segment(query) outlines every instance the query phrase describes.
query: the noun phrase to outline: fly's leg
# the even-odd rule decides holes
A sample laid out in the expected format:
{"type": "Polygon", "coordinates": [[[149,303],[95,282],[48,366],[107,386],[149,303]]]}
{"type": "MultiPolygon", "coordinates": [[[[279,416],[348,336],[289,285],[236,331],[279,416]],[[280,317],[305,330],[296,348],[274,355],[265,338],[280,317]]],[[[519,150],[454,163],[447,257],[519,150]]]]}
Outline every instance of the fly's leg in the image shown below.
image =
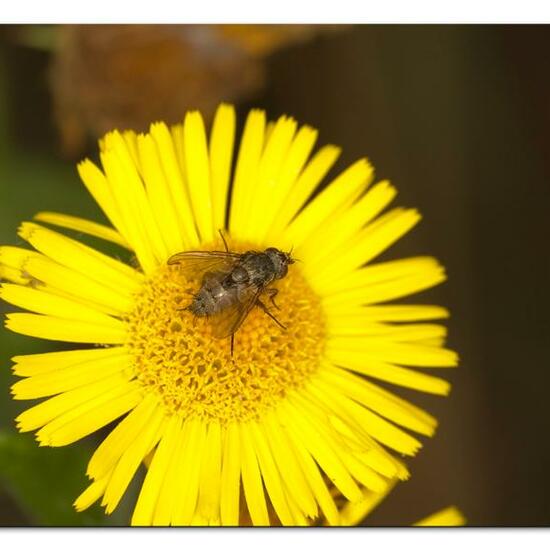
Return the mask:
{"type": "Polygon", "coordinates": [[[221,229],[218,229],[219,233],[222,240],[223,241],[226,252],[229,252],[229,250],[228,246],[221,229]]]}
{"type": "Polygon", "coordinates": [[[286,326],[281,323],[269,310],[261,300],[257,299],[256,303],[271,319],[283,329],[286,330],[286,326]]]}
{"type": "Polygon", "coordinates": [[[279,292],[279,290],[275,288],[270,288],[265,290],[265,291],[269,296],[271,302],[276,309],[280,310],[280,307],[276,304],[275,299],[279,292]]]}
{"type": "Polygon", "coordinates": [[[235,333],[231,334],[231,342],[230,346],[231,352],[231,357],[233,357],[234,349],[234,334],[235,333]]]}

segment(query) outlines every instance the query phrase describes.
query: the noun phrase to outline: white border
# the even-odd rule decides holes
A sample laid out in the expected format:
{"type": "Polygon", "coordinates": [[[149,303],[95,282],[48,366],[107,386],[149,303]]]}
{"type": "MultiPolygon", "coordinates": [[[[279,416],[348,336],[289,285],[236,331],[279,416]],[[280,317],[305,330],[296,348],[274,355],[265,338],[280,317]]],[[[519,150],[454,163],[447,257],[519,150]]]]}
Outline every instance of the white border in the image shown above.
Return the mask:
{"type": "Polygon", "coordinates": [[[173,548],[205,549],[212,548],[227,550],[234,548],[241,550],[271,550],[311,548],[318,550],[326,548],[333,550],[344,546],[350,550],[374,549],[441,550],[462,550],[466,547],[497,548],[501,550],[511,548],[548,549],[550,540],[550,529],[507,529],[455,528],[446,529],[420,528],[411,529],[357,528],[340,529],[336,528],[269,529],[175,529],[119,528],[95,529],[25,529],[0,529],[0,543],[3,548],[39,548],[43,550],[75,550],[97,550],[101,547],[111,548],[108,543],[123,544],[133,550],[154,548],[159,542],[176,544],[173,548]]]}
{"type": "MultiPolygon", "coordinates": [[[[525,0],[521,2],[470,0],[449,3],[423,0],[406,1],[362,2],[355,0],[339,0],[335,2],[280,0],[269,2],[238,0],[202,0],[198,2],[171,0],[156,0],[152,2],[119,2],[92,0],[85,2],[67,2],[59,0],[4,2],[0,18],[2,23],[139,23],[291,23],[296,22],[321,23],[550,23],[550,3],[539,0],[525,0]]],[[[4,548],[26,547],[25,541],[42,550],[55,549],[97,550],[99,545],[124,539],[124,545],[130,543],[133,550],[150,547],[161,539],[191,548],[234,548],[256,550],[281,550],[282,545],[290,542],[315,546],[316,550],[326,547],[336,548],[348,542],[355,548],[426,550],[444,545],[445,550],[463,550],[466,545],[478,544],[484,547],[489,543],[499,549],[526,547],[532,549],[549,547],[550,530],[532,529],[345,529],[275,529],[271,530],[207,529],[24,529],[8,528],[0,530],[0,545],[4,548]]]]}
{"type": "Polygon", "coordinates": [[[432,0],[339,0],[333,3],[320,0],[278,0],[274,1],[242,0],[156,0],[152,1],[134,0],[114,2],[110,0],[90,0],[83,2],[64,0],[19,0],[12,2],[5,0],[1,9],[0,21],[6,23],[111,23],[116,22],[139,23],[290,23],[297,22],[320,23],[550,23],[550,2],[543,0],[524,0],[520,2],[508,0],[462,0],[455,2],[448,2],[432,0]]]}

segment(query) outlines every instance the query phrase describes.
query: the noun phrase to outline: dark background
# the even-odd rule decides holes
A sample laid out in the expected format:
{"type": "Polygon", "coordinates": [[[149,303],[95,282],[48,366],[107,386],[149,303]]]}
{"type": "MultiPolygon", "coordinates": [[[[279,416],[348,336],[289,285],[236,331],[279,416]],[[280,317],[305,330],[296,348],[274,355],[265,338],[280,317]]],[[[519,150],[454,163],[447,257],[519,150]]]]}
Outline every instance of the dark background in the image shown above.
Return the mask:
{"type": "MultiPolygon", "coordinates": [[[[461,368],[448,374],[454,385],[450,398],[442,399],[396,388],[397,393],[425,407],[440,419],[439,431],[409,463],[413,478],[399,486],[368,519],[369,525],[402,525],[411,523],[451,503],[459,506],[471,525],[530,526],[550,525],[549,352],[550,269],[548,260],[550,165],[550,29],[545,26],[353,26],[314,38],[267,56],[265,88],[237,105],[242,116],[252,106],[264,107],[272,119],[285,112],[320,129],[320,143],[337,143],[344,148],[337,170],[366,154],[374,164],[379,178],[389,178],[400,191],[396,204],[417,207],[425,216],[420,226],[391,250],[387,257],[432,253],[448,268],[449,282],[421,296],[428,303],[439,303],[451,309],[449,346],[461,353],[461,368]]],[[[73,160],[61,154],[53,119],[48,81],[51,52],[9,40],[12,30],[5,29],[0,49],[0,241],[11,245],[19,242],[14,233],[19,222],[37,211],[50,209],[98,219],[98,213],[78,181],[73,160]]],[[[99,509],[77,519],[70,510],[63,516],[44,514],[40,499],[60,493],[57,509],[64,510],[85,485],[84,466],[90,451],[87,441],[63,450],[38,449],[31,436],[14,436],[13,416],[28,405],[10,402],[9,356],[44,349],[27,338],[3,334],[0,343],[3,368],[0,377],[0,453],[6,440],[8,461],[0,459],[0,524],[104,523],[99,509]],[[62,483],[51,479],[59,473],[59,463],[72,465],[73,473],[64,466],[62,483]],[[15,466],[31,459],[33,473],[15,466]],[[20,455],[12,449],[20,444],[20,455]]],[[[126,524],[130,502],[109,522],[126,524]]],[[[194,105],[182,105],[182,112],[194,105]]]]}

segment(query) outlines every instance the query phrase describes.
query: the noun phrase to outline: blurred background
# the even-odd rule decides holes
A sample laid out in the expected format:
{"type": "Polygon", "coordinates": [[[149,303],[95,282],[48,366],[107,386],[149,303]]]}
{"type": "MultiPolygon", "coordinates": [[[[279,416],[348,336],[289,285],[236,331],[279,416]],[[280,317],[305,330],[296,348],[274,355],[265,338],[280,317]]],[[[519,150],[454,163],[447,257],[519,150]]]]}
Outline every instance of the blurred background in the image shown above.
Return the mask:
{"type": "MultiPolygon", "coordinates": [[[[397,393],[423,406],[441,420],[438,432],[409,463],[413,478],[397,487],[366,521],[370,525],[407,525],[451,503],[461,507],[470,525],[523,526],[550,525],[549,350],[550,272],[548,244],[550,233],[550,28],[545,26],[309,26],[5,26],[0,28],[0,243],[18,245],[17,225],[41,210],[52,210],[104,221],[76,174],[75,163],[85,155],[97,159],[96,138],[111,127],[145,130],[150,121],[180,122],[186,109],[200,108],[208,120],[219,101],[234,101],[240,113],[238,132],[250,107],[264,107],[272,120],[284,112],[320,130],[319,144],[334,143],[344,148],[333,174],[365,154],[375,165],[378,178],[388,178],[399,188],[398,205],[417,207],[424,215],[422,224],[381,258],[429,254],[437,256],[448,269],[449,279],[443,286],[414,297],[414,302],[437,303],[451,308],[449,346],[461,353],[461,368],[447,373],[454,386],[450,397],[445,399],[396,388],[397,393]]],[[[59,349],[63,346],[1,331],[0,345],[0,525],[127,525],[139,485],[138,479],[113,516],[106,517],[97,505],[81,515],[73,511],[70,503],[87,486],[84,468],[99,435],[61,449],[38,448],[31,434],[16,434],[13,418],[30,403],[11,401],[9,387],[15,380],[10,371],[11,355],[59,349]]]]}

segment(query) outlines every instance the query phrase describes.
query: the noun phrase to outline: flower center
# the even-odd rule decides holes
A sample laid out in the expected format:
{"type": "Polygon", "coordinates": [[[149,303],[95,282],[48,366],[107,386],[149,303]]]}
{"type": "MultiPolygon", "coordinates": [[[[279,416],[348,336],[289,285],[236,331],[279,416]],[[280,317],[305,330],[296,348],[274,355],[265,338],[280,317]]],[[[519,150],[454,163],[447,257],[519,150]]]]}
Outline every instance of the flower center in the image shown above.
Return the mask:
{"type": "MultiPolygon", "coordinates": [[[[226,422],[252,420],[281,400],[289,390],[300,387],[318,368],[325,341],[324,314],[319,300],[302,275],[298,264],[292,264],[284,278],[269,286],[279,291],[275,301],[279,309],[275,308],[266,294],[262,295],[262,301],[270,311],[287,329],[282,329],[259,307],[253,307],[235,334],[233,357],[230,351],[230,338],[216,339],[211,334],[212,324],[216,322],[216,316],[207,319],[197,317],[186,308],[200,288],[200,282],[188,280],[178,266],[163,265],[149,279],[136,299],[136,307],[128,319],[130,331],[129,348],[134,356],[137,378],[142,385],[158,394],[170,413],[226,422]]],[[[250,247],[232,245],[233,250],[242,251],[255,249],[250,247]]]]}

